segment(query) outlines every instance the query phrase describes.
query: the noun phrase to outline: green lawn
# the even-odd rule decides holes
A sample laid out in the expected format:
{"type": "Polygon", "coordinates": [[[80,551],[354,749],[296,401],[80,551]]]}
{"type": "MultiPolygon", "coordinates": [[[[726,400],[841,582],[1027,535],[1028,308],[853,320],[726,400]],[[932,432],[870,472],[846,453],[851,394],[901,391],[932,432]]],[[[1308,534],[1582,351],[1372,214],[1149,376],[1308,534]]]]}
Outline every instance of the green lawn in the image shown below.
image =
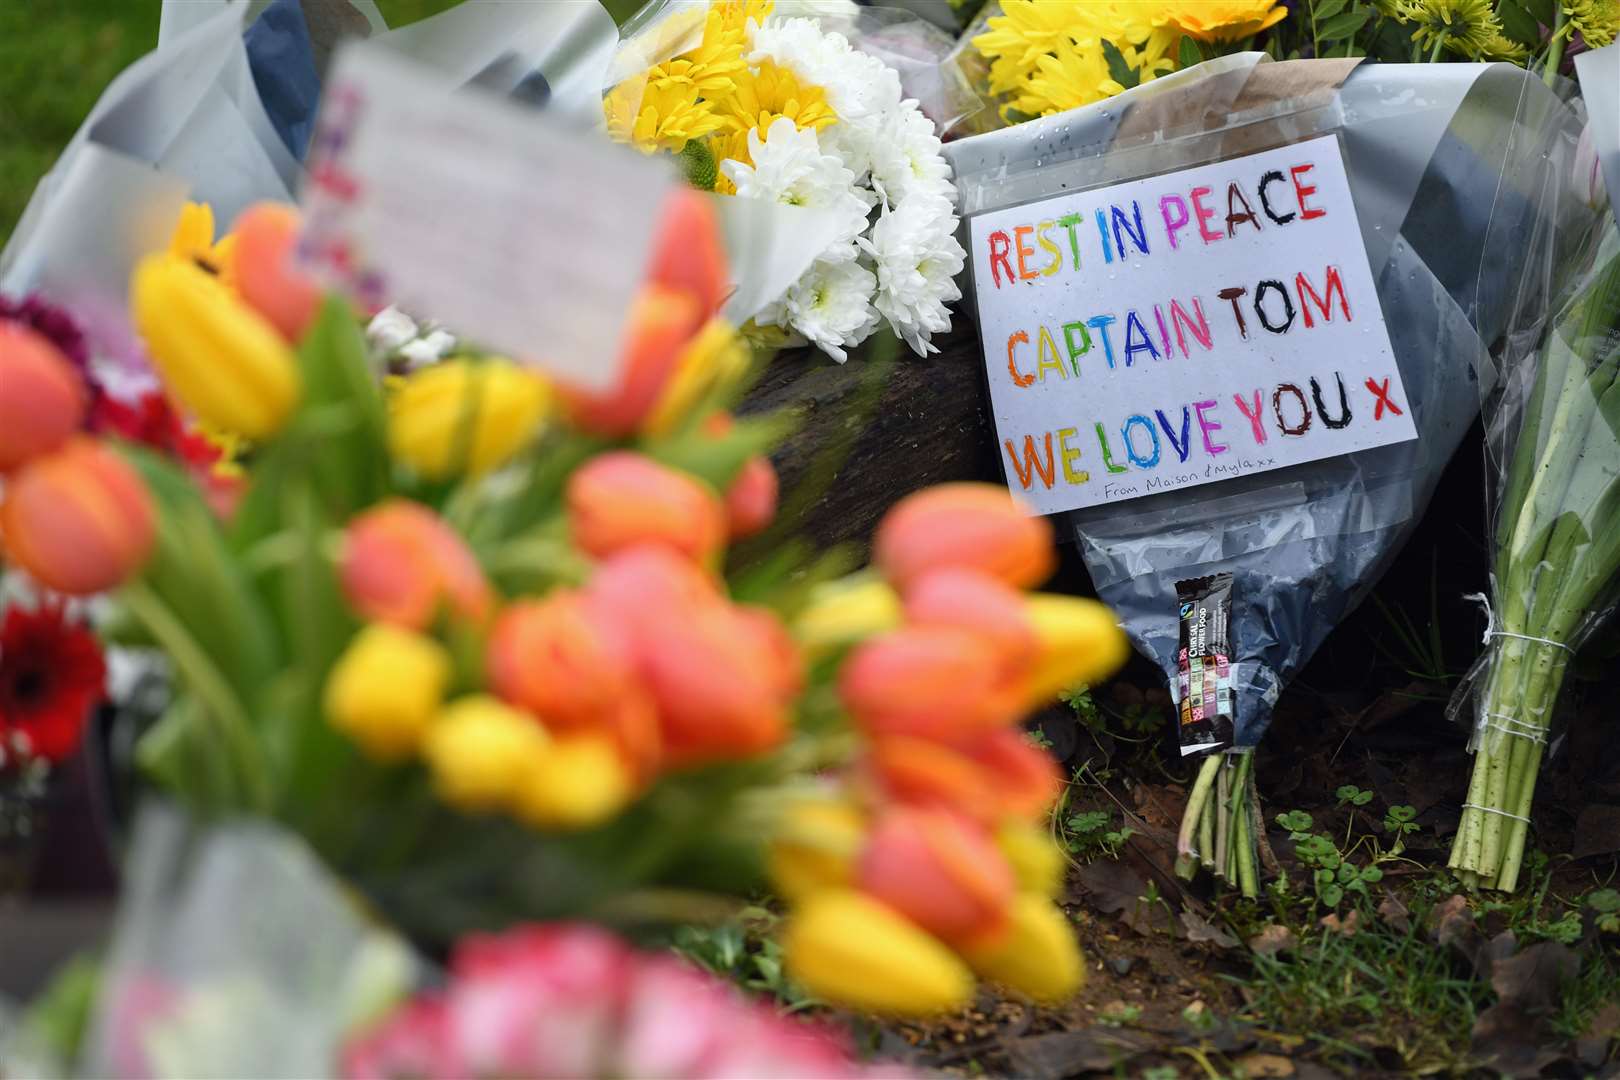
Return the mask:
{"type": "MultiPolygon", "coordinates": [[[[156,46],[159,0],[6,0],[0,4],[0,246],[9,237],[39,178],[48,170],[109,81],[126,66],[156,46]]],[[[403,26],[454,5],[458,0],[377,0],[390,26],[403,26]]],[[[635,0],[615,0],[607,6],[621,17],[635,6],[635,0]]]]}

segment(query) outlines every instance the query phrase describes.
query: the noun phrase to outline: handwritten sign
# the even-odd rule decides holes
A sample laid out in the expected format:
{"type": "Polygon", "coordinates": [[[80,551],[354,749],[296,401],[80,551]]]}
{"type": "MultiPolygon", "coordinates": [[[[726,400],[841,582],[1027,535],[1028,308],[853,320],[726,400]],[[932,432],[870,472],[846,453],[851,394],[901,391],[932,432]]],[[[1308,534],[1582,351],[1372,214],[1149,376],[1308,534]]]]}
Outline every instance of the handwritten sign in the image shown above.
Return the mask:
{"type": "Polygon", "coordinates": [[[658,215],[674,177],[647,158],[478,90],[456,90],[433,71],[375,44],[355,44],[341,51],[325,90],[304,193],[306,225],[299,253],[328,279],[367,306],[394,303],[590,389],[613,384],[625,313],[642,280],[658,215]]]}
{"type": "Polygon", "coordinates": [[[1041,514],[1111,503],[1410,440],[1416,433],[1375,291],[1337,141],[1329,136],[1235,159],[978,215],[970,222],[975,286],[998,438],[1009,487],[1041,514]]]}

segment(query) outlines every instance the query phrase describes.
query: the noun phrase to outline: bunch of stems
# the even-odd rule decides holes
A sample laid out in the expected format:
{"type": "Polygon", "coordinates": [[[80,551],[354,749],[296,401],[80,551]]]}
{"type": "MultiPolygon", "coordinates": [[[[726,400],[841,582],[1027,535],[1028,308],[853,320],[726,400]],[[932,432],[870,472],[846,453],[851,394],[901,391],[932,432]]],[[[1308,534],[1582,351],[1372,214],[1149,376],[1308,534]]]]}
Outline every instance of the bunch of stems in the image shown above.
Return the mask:
{"type": "Polygon", "coordinates": [[[1214,872],[1221,880],[1238,885],[1245,897],[1258,896],[1256,845],[1261,824],[1253,782],[1253,750],[1241,750],[1228,753],[1211,753],[1200,768],[1184,814],[1178,839],[1176,871],[1184,880],[1193,877],[1201,866],[1214,872]]]}
{"type": "Polygon", "coordinates": [[[1620,314],[1620,254],[1607,259],[1553,325],[1540,351],[1538,368],[1504,485],[1496,533],[1494,572],[1497,612],[1477,711],[1475,761],[1462,818],[1448,865],[1469,885],[1513,891],[1521,867],[1537,773],[1562,683],[1579,636],[1590,626],[1620,566],[1620,314]]]}

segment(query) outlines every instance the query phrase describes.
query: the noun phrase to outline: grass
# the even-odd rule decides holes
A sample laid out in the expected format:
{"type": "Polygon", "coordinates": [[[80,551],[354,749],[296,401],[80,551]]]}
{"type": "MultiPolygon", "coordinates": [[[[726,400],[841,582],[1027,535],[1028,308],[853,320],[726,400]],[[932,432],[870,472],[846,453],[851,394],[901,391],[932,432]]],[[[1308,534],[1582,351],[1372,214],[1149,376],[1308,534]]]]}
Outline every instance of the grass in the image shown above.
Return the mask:
{"type": "MultiPolygon", "coordinates": [[[[120,71],[156,46],[160,4],[155,0],[14,0],[0,4],[0,129],[0,246],[9,238],[39,179],[47,172],[108,83],[120,71]]],[[[459,0],[378,0],[378,5],[390,27],[403,26],[454,6],[459,0]]],[[[639,0],[611,0],[605,5],[621,21],[638,6],[639,0]]]]}

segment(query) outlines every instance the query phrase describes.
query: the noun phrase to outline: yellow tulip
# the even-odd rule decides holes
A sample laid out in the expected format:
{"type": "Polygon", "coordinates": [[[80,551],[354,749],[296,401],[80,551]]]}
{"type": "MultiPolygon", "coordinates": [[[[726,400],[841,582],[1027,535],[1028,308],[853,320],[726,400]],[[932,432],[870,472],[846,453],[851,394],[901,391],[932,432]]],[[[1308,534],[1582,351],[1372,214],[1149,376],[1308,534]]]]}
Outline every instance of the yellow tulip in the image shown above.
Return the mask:
{"type": "Polygon", "coordinates": [[[768,873],[778,892],[790,901],[822,889],[850,884],[854,861],[865,839],[865,824],[861,813],[848,802],[825,799],[803,799],[789,804],[772,838],[768,856],[768,873]]]}
{"type": "Polygon", "coordinates": [[[216,272],[227,285],[234,285],[234,234],[228,234],[215,242],[215,221],[211,206],[206,203],[187,202],[183,207],[171,236],[168,252],[181,260],[201,263],[216,272]]]}
{"type": "Polygon", "coordinates": [[[1047,830],[1025,822],[1009,820],[998,827],[995,838],[996,846],[1009,864],[1020,891],[1055,897],[1063,883],[1066,861],[1047,830]]]}
{"type": "Polygon", "coordinates": [[[1072,996],[1084,985],[1084,962],[1069,919],[1053,902],[1039,894],[1025,893],[1014,898],[1006,926],[989,942],[964,948],[963,955],[980,976],[1041,1002],[1059,1002],[1072,996]]]}
{"type": "Polygon", "coordinates": [[[391,398],[388,438],[391,453],[428,479],[439,480],[461,473],[481,474],[504,464],[535,437],[550,409],[553,393],[544,378],[507,360],[492,359],[483,361],[453,360],[419,370],[403,380],[391,398]]]}
{"type": "Polygon", "coordinates": [[[450,703],[433,722],[422,743],[422,753],[432,773],[437,791],[446,802],[469,811],[489,810],[512,804],[535,762],[547,751],[548,736],[537,719],[488,695],[470,695],[450,703]]]}
{"type": "Polygon", "coordinates": [[[516,813],[535,827],[545,829],[581,829],[598,825],[613,817],[629,803],[635,792],[633,779],[617,749],[605,737],[582,735],[557,739],[531,761],[516,793],[516,813]]]}
{"type": "Polygon", "coordinates": [[[784,935],[784,955],[788,971],[812,994],[832,1003],[863,1011],[888,1015],[927,1016],[957,1009],[972,1001],[974,978],[959,958],[946,945],[866,894],[846,889],[827,889],[808,896],[793,914],[784,935]]]}
{"type": "Polygon", "coordinates": [[[814,589],[807,608],[800,612],[793,625],[794,634],[808,649],[822,649],[851,644],[898,627],[903,619],[900,598],[891,587],[880,579],[872,577],[858,582],[832,582],[814,589]]]}
{"type": "Polygon", "coordinates": [[[273,434],[284,424],[301,395],[302,385],[296,358],[272,325],[240,301],[217,277],[190,261],[164,254],[145,257],[137,266],[132,280],[131,314],[165,385],[200,421],[215,428],[260,440],[273,434]]]}
{"type": "Polygon", "coordinates": [[[453,668],[447,650],[432,638],[377,622],[362,629],[333,667],[325,687],[325,709],[332,725],[358,742],[372,757],[395,760],[415,751],[441,704],[453,668]]]}
{"type": "Polygon", "coordinates": [[[1036,633],[1038,645],[1034,666],[1028,682],[1027,701],[1031,707],[1049,702],[1061,691],[1082,684],[1094,684],[1112,675],[1129,657],[1129,644],[1113,613],[1106,605],[1091,599],[1035,592],[1025,599],[1025,609],[1036,633]]]}
{"type": "Polygon", "coordinates": [[[682,349],[673,372],[642,426],[643,434],[653,437],[667,436],[684,421],[705,396],[718,389],[735,383],[748,369],[752,352],[732,325],[716,317],[710,320],[682,349]]]}

